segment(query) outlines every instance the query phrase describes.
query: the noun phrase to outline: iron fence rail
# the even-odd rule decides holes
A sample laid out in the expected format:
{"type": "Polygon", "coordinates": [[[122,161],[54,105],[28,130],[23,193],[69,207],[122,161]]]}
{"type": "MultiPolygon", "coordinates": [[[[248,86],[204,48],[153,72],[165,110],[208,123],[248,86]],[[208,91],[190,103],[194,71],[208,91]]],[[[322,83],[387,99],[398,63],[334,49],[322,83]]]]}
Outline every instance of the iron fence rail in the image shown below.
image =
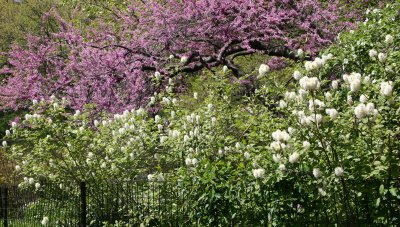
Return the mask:
{"type": "MultiPolygon", "coordinates": [[[[381,217],[390,222],[380,224],[400,226],[400,196],[380,196],[379,188],[383,181],[373,181],[361,183],[348,182],[347,195],[338,195],[337,204],[329,203],[322,199],[311,199],[294,190],[293,182],[289,181],[259,189],[258,197],[254,195],[244,187],[236,196],[228,197],[221,196],[211,201],[202,201],[199,196],[204,188],[187,182],[160,182],[138,181],[116,182],[86,182],[72,183],[63,187],[49,183],[41,182],[41,187],[37,189],[33,186],[28,188],[22,188],[15,186],[0,186],[0,226],[42,226],[43,217],[49,218],[49,226],[101,226],[120,222],[130,226],[139,226],[143,224],[150,226],[191,226],[198,225],[201,221],[212,216],[216,218],[227,218],[229,226],[267,226],[269,222],[259,222],[259,220],[276,220],[287,225],[298,223],[302,223],[308,226],[335,225],[357,226],[378,223],[381,217]],[[364,184],[371,189],[372,194],[363,194],[359,196],[349,191],[364,184]],[[375,208],[376,199],[382,197],[380,209],[375,208]],[[268,217],[272,208],[276,209],[272,217],[268,217]],[[209,210],[210,205],[215,208],[209,210]],[[335,209],[342,210],[335,213],[335,209]]],[[[400,180],[382,183],[400,189],[400,180]]]]}

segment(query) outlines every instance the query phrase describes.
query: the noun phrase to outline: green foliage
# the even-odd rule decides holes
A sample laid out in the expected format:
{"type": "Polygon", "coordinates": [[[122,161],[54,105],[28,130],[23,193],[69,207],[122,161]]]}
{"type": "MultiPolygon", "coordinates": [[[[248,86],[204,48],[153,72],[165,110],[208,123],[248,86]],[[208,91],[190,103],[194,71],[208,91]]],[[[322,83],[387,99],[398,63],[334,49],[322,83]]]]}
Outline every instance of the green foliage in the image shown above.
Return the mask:
{"type": "MultiPolygon", "coordinates": [[[[43,24],[41,19],[44,13],[50,10],[53,0],[27,0],[20,4],[14,3],[14,1],[8,0],[3,3],[0,9],[0,52],[7,52],[10,48],[11,44],[14,43],[25,44],[25,39],[28,34],[38,34],[45,25],[43,24]]],[[[1,59],[0,64],[4,62],[5,59],[1,59]]]]}
{"type": "MultiPolygon", "coordinates": [[[[356,31],[339,35],[338,43],[312,62],[305,62],[304,67],[293,63],[292,67],[297,69],[294,78],[288,83],[289,70],[273,71],[259,79],[255,64],[263,63],[259,56],[248,66],[249,77],[239,79],[228,77],[229,73],[219,69],[207,73],[206,80],[202,77],[191,79],[191,94],[177,98],[173,91],[176,82],[171,80],[164,94],[155,94],[149,107],[162,107],[161,113],[155,116],[143,109],[131,110],[110,118],[93,119],[90,106],[82,113],[78,112],[74,114],[65,109],[65,101],[55,99],[49,102],[34,103],[33,108],[23,121],[15,125],[5,138],[9,142],[5,146],[10,157],[17,162],[20,176],[33,177],[33,182],[28,179],[21,183],[22,188],[43,178],[58,183],[84,180],[101,184],[110,179],[121,182],[127,179],[146,179],[151,182],[176,181],[181,185],[172,190],[189,202],[184,206],[189,217],[186,224],[209,226],[237,225],[241,226],[288,225],[295,223],[337,225],[371,223],[378,225],[398,225],[400,197],[398,190],[398,180],[400,176],[399,143],[400,127],[399,67],[400,53],[399,18],[400,3],[367,13],[368,21],[356,31]],[[252,92],[244,93],[242,80],[250,80],[254,86],[252,92]]],[[[155,217],[142,217],[149,224],[155,217]]]]}

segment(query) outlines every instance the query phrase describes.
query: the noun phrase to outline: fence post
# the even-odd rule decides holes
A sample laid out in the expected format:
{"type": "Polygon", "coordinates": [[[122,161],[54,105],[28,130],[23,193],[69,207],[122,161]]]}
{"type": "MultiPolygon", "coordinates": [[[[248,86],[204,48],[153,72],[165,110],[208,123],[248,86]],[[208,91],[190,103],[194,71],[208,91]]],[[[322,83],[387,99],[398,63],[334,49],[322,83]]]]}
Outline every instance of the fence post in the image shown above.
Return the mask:
{"type": "Polygon", "coordinates": [[[3,225],[4,227],[8,227],[8,188],[6,187],[2,188],[0,188],[0,194],[3,201],[2,202],[2,207],[3,225]],[[1,190],[2,189],[4,190],[1,190]]]}
{"type": "Polygon", "coordinates": [[[86,191],[86,183],[84,182],[80,182],[80,226],[82,227],[86,227],[87,223],[87,218],[86,220],[87,214],[87,208],[86,191]]]}

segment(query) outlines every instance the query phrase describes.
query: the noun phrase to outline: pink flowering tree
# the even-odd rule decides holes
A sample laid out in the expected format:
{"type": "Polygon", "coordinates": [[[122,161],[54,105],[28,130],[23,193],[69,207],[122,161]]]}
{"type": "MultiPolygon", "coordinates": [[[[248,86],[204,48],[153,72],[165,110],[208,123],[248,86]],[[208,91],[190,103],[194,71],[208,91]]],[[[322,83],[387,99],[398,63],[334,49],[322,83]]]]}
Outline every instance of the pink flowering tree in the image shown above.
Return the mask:
{"type": "Polygon", "coordinates": [[[321,3],[310,0],[295,1],[291,0],[249,0],[225,1],[215,0],[161,1],[149,0],[142,3],[132,2],[126,11],[116,11],[117,28],[103,25],[92,31],[82,32],[56,16],[60,24],[60,31],[46,38],[33,36],[28,38],[29,43],[26,49],[16,46],[10,51],[8,64],[0,70],[4,78],[0,87],[0,105],[2,109],[16,109],[25,108],[32,99],[48,99],[53,95],[67,98],[72,108],[81,109],[85,103],[93,103],[101,110],[112,112],[120,112],[125,109],[146,105],[151,95],[163,88],[169,79],[185,74],[224,65],[230,69],[233,75],[240,77],[244,74],[239,65],[235,64],[235,58],[257,52],[276,57],[297,60],[312,58],[321,48],[331,44],[338,32],[351,25],[340,19],[341,5],[335,2],[321,3]],[[299,54],[298,49],[303,49],[306,54],[299,54]]]}

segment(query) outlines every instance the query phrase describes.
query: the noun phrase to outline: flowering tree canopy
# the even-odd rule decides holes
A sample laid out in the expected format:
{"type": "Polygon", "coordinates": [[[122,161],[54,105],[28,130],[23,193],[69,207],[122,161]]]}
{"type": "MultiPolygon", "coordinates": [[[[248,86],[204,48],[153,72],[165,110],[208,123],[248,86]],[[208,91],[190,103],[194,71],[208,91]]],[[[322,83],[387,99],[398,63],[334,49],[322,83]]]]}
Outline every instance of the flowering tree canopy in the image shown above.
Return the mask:
{"type": "Polygon", "coordinates": [[[81,32],[58,17],[60,24],[60,32],[53,34],[48,38],[30,37],[27,50],[16,45],[9,54],[9,64],[0,71],[7,76],[0,88],[0,105],[2,109],[15,108],[25,108],[29,99],[48,99],[51,95],[66,97],[74,108],[82,108],[85,103],[95,103],[99,109],[114,112],[120,112],[125,109],[145,105],[148,101],[148,97],[160,88],[163,80],[185,73],[221,65],[226,65],[236,77],[244,74],[234,62],[235,57],[259,52],[272,56],[283,57],[295,60],[312,57],[322,47],[330,43],[339,31],[348,25],[339,19],[340,5],[333,2],[321,3],[309,0],[296,1],[284,0],[258,1],[250,0],[227,1],[207,0],[176,1],[170,0],[161,2],[152,0],[141,3],[132,3],[126,11],[116,12],[118,23],[117,29],[102,24],[96,31],[81,32]],[[303,48],[308,55],[296,50],[303,48]],[[155,80],[152,75],[157,71],[155,80]],[[154,87],[154,80],[158,81],[154,87]]]}

